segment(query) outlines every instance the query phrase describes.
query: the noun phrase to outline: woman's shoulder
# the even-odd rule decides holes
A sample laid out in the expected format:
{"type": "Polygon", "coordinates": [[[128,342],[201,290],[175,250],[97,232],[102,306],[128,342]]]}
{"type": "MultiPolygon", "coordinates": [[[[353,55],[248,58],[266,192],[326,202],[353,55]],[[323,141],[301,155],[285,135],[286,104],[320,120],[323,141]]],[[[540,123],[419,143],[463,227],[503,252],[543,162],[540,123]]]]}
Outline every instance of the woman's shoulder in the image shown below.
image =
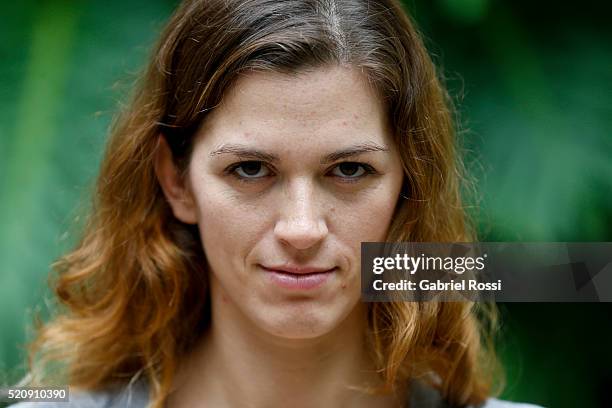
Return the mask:
{"type": "MultiPolygon", "coordinates": [[[[454,408],[454,406],[448,404],[437,389],[421,381],[417,381],[413,381],[410,389],[411,391],[408,406],[411,408],[454,408]]],[[[501,400],[494,398],[489,398],[482,404],[478,406],[470,406],[467,408],[543,408],[536,405],[524,403],[520,403],[501,400]]]]}
{"type": "Polygon", "coordinates": [[[485,404],[478,408],[543,408],[534,404],[524,403],[520,403],[495,399],[491,398],[486,401],[485,404]]]}
{"type": "Polygon", "coordinates": [[[12,405],[6,408],[144,408],[147,406],[149,397],[146,383],[139,381],[120,387],[111,388],[103,391],[70,391],[69,402],[22,402],[12,405]]]}

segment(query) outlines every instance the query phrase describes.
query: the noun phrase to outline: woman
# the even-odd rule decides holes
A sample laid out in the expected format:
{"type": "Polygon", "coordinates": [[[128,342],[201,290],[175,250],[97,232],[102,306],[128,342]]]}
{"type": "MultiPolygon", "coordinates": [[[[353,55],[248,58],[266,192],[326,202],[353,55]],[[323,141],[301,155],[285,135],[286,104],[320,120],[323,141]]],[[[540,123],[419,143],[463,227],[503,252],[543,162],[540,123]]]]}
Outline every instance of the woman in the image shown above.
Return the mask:
{"type": "Polygon", "coordinates": [[[104,158],[89,224],[78,247],[58,262],[56,292],[65,310],[41,330],[32,347],[31,384],[67,383],[80,391],[72,396],[74,406],[185,407],[379,407],[506,406],[491,397],[493,356],[485,347],[483,310],[466,303],[360,303],[360,243],[364,241],[468,241],[472,239],[458,191],[461,179],[447,99],[419,36],[397,2],[390,0],[197,0],[184,2],[170,19],[132,103],[117,121],[104,158]],[[61,373],[48,371],[49,363],[63,362],[61,373]]]}

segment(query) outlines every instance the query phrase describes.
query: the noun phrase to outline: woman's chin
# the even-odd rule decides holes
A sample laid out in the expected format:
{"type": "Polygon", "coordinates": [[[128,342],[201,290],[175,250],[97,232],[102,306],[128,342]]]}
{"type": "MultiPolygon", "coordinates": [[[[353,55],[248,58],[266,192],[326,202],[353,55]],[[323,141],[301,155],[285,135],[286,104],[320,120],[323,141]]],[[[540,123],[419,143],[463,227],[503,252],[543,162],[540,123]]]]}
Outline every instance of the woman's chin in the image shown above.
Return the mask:
{"type": "Polygon", "coordinates": [[[323,337],[339,328],[353,320],[357,323],[356,319],[349,319],[348,316],[357,311],[354,306],[350,308],[341,308],[334,310],[334,308],[312,308],[308,310],[278,310],[265,316],[261,316],[256,324],[264,331],[275,337],[290,340],[303,340],[314,339],[323,337]]]}
{"type": "Polygon", "coordinates": [[[324,336],[332,331],[333,331],[333,325],[328,323],[308,321],[304,321],[302,322],[294,322],[288,325],[276,325],[269,327],[267,331],[272,335],[281,339],[294,340],[305,340],[319,338],[324,336]]]}

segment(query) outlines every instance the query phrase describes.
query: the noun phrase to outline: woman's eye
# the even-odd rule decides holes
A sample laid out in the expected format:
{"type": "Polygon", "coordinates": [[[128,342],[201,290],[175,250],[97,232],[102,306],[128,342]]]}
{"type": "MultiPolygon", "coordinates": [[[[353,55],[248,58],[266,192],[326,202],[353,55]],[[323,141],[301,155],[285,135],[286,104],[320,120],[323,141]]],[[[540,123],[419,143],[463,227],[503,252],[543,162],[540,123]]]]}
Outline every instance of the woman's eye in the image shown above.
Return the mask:
{"type": "Polygon", "coordinates": [[[353,162],[344,162],[339,164],[333,169],[332,174],[335,176],[348,179],[356,179],[373,172],[364,164],[353,162]]]}
{"type": "Polygon", "coordinates": [[[256,179],[265,177],[269,175],[270,171],[262,162],[258,161],[244,161],[233,166],[230,170],[238,177],[244,179],[256,179]]]}
{"type": "MultiPolygon", "coordinates": [[[[232,165],[225,171],[229,174],[235,177],[241,181],[249,182],[250,181],[257,181],[272,175],[272,171],[264,162],[258,161],[242,161],[232,165]]],[[[369,174],[375,174],[376,172],[372,167],[365,163],[351,162],[343,162],[335,166],[331,172],[332,176],[340,178],[344,182],[357,182],[369,174]]]]}

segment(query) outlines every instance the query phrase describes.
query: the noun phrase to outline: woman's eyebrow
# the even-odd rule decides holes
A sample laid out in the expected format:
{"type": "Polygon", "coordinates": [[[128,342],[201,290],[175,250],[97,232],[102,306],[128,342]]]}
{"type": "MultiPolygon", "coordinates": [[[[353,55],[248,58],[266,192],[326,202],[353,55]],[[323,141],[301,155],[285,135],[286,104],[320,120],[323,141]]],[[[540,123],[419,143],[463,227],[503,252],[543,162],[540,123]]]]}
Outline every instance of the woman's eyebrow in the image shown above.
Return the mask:
{"type": "Polygon", "coordinates": [[[325,164],[336,161],[342,159],[359,155],[364,153],[380,151],[387,152],[389,149],[386,147],[373,142],[363,143],[354,145],[331,153],[327,155],[321,160],[321,164],[325,164]]]}
{"type": "MultiPolygon", "coordinates": [[[[209,154],[212,157],[224,154],[232,154],[244,159],[251,159],[264,161],[274,163],[280,162],[279,156],[246,145],[236,144],[223,144],[209,154]]],[[[321,160],[320,164],[325,164],[350,157],[356,156],[364,153],[380,151],[387,152],[389,149],[374,142],[367,142],[358,144],[339,150],[335,151],[324,156],[321,160]]]]}
{"type": "Polygon", "coordinates": [[[274,163],[281,161],[277,155],[265,152],[261,150],[250,147],[245,145],[235,144],[223,144],[218,148],[213,151],[209,155],[212,157],[224,154],[232,154],[245,159],[255,159],[274,163]]]}

